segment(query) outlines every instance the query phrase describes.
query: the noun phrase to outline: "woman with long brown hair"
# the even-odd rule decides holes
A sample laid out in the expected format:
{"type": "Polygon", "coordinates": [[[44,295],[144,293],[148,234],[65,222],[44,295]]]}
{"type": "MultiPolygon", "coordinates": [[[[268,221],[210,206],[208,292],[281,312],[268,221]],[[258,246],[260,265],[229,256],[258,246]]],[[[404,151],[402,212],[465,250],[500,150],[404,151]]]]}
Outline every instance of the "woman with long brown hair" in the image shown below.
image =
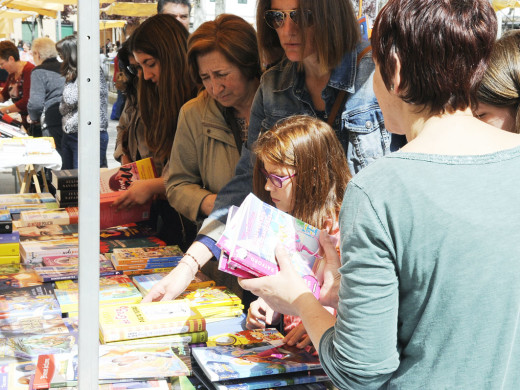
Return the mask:
{"type": "MultiPolygon", "coordinates": [[[[189,75],[187,65],[187,43],[188,33],[181,23],[171,15],[165,14],[158,14],[144,21],[133,33],[131,39],[131,50],[142,71],[138,87],[138,103],[140,115],[144,125],[144,138],[150,152],[154,159],[160,178],[135,181],[112,205],[119,208],[131,207],[137,204],[143,204],[155,197],[165,198],[165,191],[164,176],[168,170],[164,168],[168,162],[177,126],[178,115],[183,104],[196,95],[196,88],[189,75]]],[[[181,225],[179,218],[175,213],[165,218],[172,227],[181,225]]],[[[172,212],[165,201],[160,203],[160,214],[172,212]]],[[[168,236],[174,239],[175,233],[169,231],[168,236]]]]}

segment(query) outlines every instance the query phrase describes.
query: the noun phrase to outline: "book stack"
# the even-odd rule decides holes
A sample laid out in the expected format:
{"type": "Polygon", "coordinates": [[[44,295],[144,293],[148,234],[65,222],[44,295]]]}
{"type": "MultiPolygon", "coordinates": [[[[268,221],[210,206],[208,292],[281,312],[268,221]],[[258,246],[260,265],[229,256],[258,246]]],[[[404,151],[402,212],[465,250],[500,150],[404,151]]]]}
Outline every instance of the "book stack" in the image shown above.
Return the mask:
{"type": "Polygon", "coordinates": [[[193,348],[192,353],[198,366],[193,368],[194,374],[205,384],[207,389],[255,389],[274,388],[320,382],[327,382],[329,379],[322,369],[317,355],[312,354],[305,350],[283,344],[283,336],[273,329],[242,331],[234,334],[220,335],[208,341],[213,346],[193,348]]]}
{"type": "Polygon", "coordinates": [[[78,207],[78,169],[69,169],[67,170],[51,170],[51,182],[50,191],[55,197],[61,208],[62,207],[78,207]]]}
{"type": "MultiPolygon", "coordinates": [[[[20,263],[20,251],[19,247],[20,237],[18,231],[6,233],[0,233],[0,264],[20,263]]],[[[5,210],[0,210],[0,218],[2,218],[1,212],[5,210]]]]}
{"type": "Polygon", "coordinates": [[[129,305],[117,305],[101,306],[99,318],[100,324],[100,342],[105,343],[117,341],[152,337],[205,331],[206,323],[205,319],[196,309],[189,306],[188,302],[184,301],[163,301],[159,302],[154,302],[129,305]]]}
{"type": "MultiPolygon", "coordinates": [[[[132,282],[130,278],[124,275],[109,276],[101,277],[99,281],[99,302],[100,306],[109,305],[115,305],[139,303],[142,299],[142,295],[132,282]]],[[[78,316],[78,310],[79,290],[77,282],[72,280],[56,281],[56,288],[54,292],[58,301],[63,314],[67,313],[69,318],[78,316]]]]}
{"type": "Polygon", "coordinates": [[[223,250],[219,263],[220,270],[242,278],[248,278],[272,275],[278,272],[279,268],[275,256],[275,249],[278,244],[283,245],[291,255],[293,264],[315,296],[319,297],[320,286],[318,281],[318,277],[322,271],[322,260],[319,254],[319,229],[301,221],[263,202],[253,195],[249,194],[239,208],[230,209],[224,233],[216,245],[223,250]]]}
{"type": "Polygon", "coordinates": [[[175,245],[176,246],[153,247],[133,248],[129,249],[121,248],[117,248],[113,250],[111,258],[113,265],[116,270],[129,271],[170,268],[175,267],[182,258],[183,254],[179,247],[175,245]]]}
{"type": "Polygon", "coordinates": [[[77,224],[79,213],[78,207],[65,207],[67,208],[49,209],[42,209],[22,211],[17,226],[22,227],[53,225],[64,225],[77,224]]]}
{"type": "Polygon", "coordinates": [[[43,257],[56,256],[78,256],[79,249],[78,238],[65,238],[59,239],[45,241],[41,240],[29,241],[20,241],[20,254],[22,263],[27,265],[32,264],[40,265],[43,261],[43,257]]]}
{"type": "Polygon", "coordinates": [[[32,193],[27,194],[6,194],[0,195],[0,210],[4,210],[2,214],[4,216],[1,218],[7,220],[7,223],[3,224],[3,232],[8,232],[9,229],[13,229],[18,226],[18,221],[20,217],[20,213],[23,211],[42,209],[56,209],[58,205],[52,195],[48,193],[42,193],[38,194],[32,193]],[[10,215],[10,219],[5,212],[6,210],[10,215]]]}
{"type": "Polygon", "coordinates": [[[177,299],[186,299],[189,303],[191,307],[195,308],[203,315],[207,322],[214,322],[236,317],[240,317],[243,313],[244,306],[243,306],[240,298],[235,294],[223,286],[218,286],[214,287],[201,288],[191,291],[186,291],[180,294],[177,299]]]}

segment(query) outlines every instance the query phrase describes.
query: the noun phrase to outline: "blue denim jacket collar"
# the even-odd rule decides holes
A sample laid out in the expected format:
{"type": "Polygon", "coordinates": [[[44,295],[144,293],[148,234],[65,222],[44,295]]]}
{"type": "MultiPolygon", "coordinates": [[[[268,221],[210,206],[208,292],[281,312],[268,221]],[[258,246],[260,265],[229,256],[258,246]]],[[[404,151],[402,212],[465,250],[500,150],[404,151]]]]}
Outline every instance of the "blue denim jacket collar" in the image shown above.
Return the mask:
{"type": "MultiPolygon", "coordinates": [[[[346,54],[342,59],[339,65],[332,70],[329,81],[327,85],[333,88],[351,93],[355,93],[355,88],[354,83],[356,75],[356,65],[357,51],[355,50],[346,54]]],[[[280,87],[272,90],[275,92],[280,92],[285,91],[292,87],[296,90],[301,90],[304,85],[304,80],[303,73],[298,71],[298,64],[290,61],[285,57],[282,61],[282,70],[280,87]]]]}

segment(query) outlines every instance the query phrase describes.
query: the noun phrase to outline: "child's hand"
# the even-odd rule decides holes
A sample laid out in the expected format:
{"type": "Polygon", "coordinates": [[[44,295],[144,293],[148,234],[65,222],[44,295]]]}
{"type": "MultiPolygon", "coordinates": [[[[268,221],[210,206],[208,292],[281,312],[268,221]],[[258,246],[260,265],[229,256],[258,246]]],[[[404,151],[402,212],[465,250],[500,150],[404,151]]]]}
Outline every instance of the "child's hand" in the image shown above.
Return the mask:
{"type": "Polygon", "coordinates": [[[267,325],[272,325],[277,323],[280,321],[281,315],[278,313],[273,311],[262,298],[258,298],[256,301],[252,302],[248,310],[248,313],[246,321],[246,329],[265,329],[267,325]]]}
{"type": "Polygon", "coordinates": [[[341,275],[340,275],[339,270],[341,263],[340,259],[331,236],[322,230],[319,240],[324,253],[324,260],[325,264],[323,272],[323,284],[320,291],[320,302],[325,306],[329,306],[337,309],[339,297],[339,287],[341,275]]]}
{"type": "Polygon", "coordinates": [[[291,346],[296,345],[298,348],[302,349],[311,344],[311,340],[306,331],[302,322],[296,326],[296,327],[289,331],[283,340],[283,342],[291,346]]]}

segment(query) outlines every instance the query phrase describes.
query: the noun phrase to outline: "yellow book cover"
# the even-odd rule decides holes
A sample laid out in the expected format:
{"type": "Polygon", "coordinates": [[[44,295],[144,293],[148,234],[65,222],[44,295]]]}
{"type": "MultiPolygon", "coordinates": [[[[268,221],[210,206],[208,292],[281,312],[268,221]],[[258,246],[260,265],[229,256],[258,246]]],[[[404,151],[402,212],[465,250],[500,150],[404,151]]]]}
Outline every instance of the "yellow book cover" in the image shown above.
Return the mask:
{"type": "Polygon", "coordinates": [[[11,255],[9,256],[0,256],[0,264],[4,265],[5,264],[19,264],[20,262],[20,256],[18,255],[11,255]]]}
{"type": "Polygon", "coordinates": [[[154,302],[130,305],[106,306],[100,307],[100,330],[102,334],[104,343],[108,342],[122,340],[192,332],[199,332],[205,330],[206,323],[204,318],[195,308],[191,308],[186,301],[163,301],[159,302],[154,302]]]}
{"type": "Polygon", "coordinates": [[[213,287],[200,288],[192,291],[185,291],[179,295],[179,299],[187,299],[192,307],[205,307],[228,306],[237,306],[241,305],[241,300],[237,295],[230,291],[224,286],[217,286],[213,287]]]}
{"type": "MultiPolygon", "coordinates": [[[[167,343],[186,343],[190,344],[197,343],[205,343],[208,339],[208,332],[204,330],[199,332],[193,332],[160,336],[128,340],[113,341],[107,344],[147,344],[158,343],[162,344],[167,343]]],[[[100,340],[103,344],[103,339],[100,333],[100,340]]]]}
{"type": "MultiPolygon", "coordinates": [[[[146,295],[155,284],[163,278],[169,274],[169,272],[158,272],[158,273],[139,275],[134,276],[132,279],[137,288],[140,290],[143,295],[146,295]]],[[[200,288],[211,287],[215,286],[216,283],[207,276],[200,271],[198,271],[195,277],[186,290],[195,290],[200,288]]]]}
{"type": "Polygon", "coordinates": [[[277,330],[273,328],[262,329],[246,330],[235,333],[225,333],[209,337],[207,343],[206,341],[208,347],[223,345],[246,345],[260,343],[268,343],[274,346],[282,345],[284,336],[277,330]]]}
{"type": "Polygon", "coordinates": [[[4,243],[0,244],[0,256],[19,256],[19,243],[17,242],[15,243],[4,243]]]}

